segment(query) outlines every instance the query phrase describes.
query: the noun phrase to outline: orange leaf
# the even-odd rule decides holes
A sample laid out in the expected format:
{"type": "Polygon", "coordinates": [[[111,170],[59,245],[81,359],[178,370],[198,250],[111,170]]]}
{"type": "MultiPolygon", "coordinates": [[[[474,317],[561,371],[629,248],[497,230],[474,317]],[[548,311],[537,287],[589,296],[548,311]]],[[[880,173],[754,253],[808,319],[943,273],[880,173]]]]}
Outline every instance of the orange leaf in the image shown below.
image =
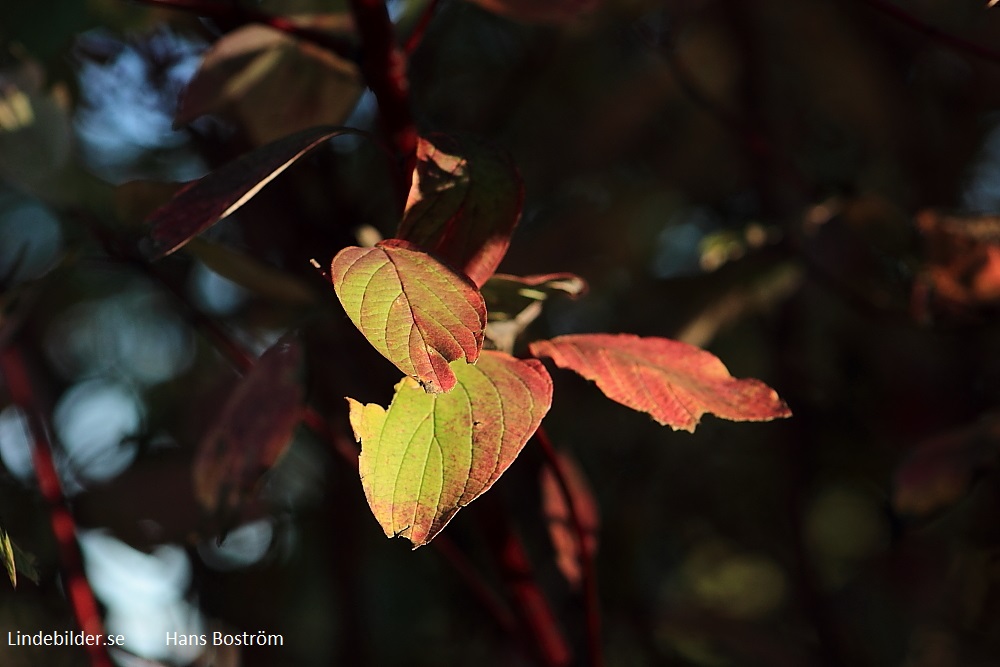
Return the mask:
{"type": "Polygon", "coordinates": [[[710,413],[722,418],[737,421],[764,421],[790,416],[791,412],[775,391],[758,379],[734,379],[719,359],[710,353],[685,343],[662,338],[642,338],[633,335],[583,334],[562,336],[551,340],[532,342],[530,352],[537,357],[550,357],[558,366],[569,369],[596,383],[606,396],[633,409],[648,413],[660,424],[693,432],[703,414],[710,413]]]}
{"type": "MultiPolygon", "coordinates": [[[[549,532],[556,555],[556,563],[560,571],[573,587],[578,587],[582,579],[581,556],[578,537],[574,527],[564,493],[550,466],[544,466],[541,475],[541,490],[543,513],[548,523],[549,532]]],[[[597,534],[599,523],[598,507],[582,470],[568,454],[560,452],[557,457],[575,512],[585,533],[584,545],[588,556],[592,557],[597,551],[597,534]]]]}
{"type": "Polygon", "coordinates": [[[331,274],[335,290],[348,316],[374,347],[404,373],[418,380],[427,392],[448,392],[455,384],[455,375],[448,362],[461,359],[474,364],[483,345],[486,311],[482,295],[465,276],[457,274],[430,255],[403,241],[391,239],[370,248],[350,247],[343,249],[332,261],[331,274]]]}

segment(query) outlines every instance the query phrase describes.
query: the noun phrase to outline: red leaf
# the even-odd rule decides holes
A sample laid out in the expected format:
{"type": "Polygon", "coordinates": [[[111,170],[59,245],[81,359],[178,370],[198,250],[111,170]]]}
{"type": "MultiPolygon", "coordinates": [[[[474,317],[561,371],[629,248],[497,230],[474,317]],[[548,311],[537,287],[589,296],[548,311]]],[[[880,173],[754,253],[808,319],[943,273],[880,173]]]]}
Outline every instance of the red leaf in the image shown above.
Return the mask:
{"type": "Polygon", "coordinates": [[[168,255],[186,244],[189,240],[240,208],[272,180],[305,154],[332,138],[345,133],[358,134],[356,130],[326,126],[304,130],[250,152],[182,188],[169,202],[152,213],[146,221],[151,225],[149,255],[153,260],[168,255]]]}
{"type": "Polygon", "coordinates": [[[417,150],[417,164],[403,219],[398,228],[397,237],[413,243],[465,273],[479,288],[492,276],[507,251],[512,233],[520,217],[523,197],[521,182],[515,167],[506,153],[466,137],[435,135],[431,139],[420,138],[417,150]]]}
{"type": "MultiPolygon", "coordinates": [[[[578,587],[582,579],[581,555],[577,536],[563,491],[550,466],[544,466],[541,475],[541,489],[543,513],[548,523],[549,532],[556,555],[556,562],[561,572],[573,587],[578,587]]],[[[599,526],[598,506],[581,469],[569,455],[561,452],[556,456],[576,513],[584,530],[586,554],[592,558],[597,550],[597,533],[599,526]]]]}
{"type": "Polygon", "coordinates": [[[707,412],[722,418],[737,421],[764,421],[790,416],[791,412],[775,391],[759,380],[733,378],[719,359],[710,353],[685,343],[662,338],[642,338],[633,335],[584,334],[563,336],[547,341],[537,341],[529,345],[532,355],[550,357],[558,366],[572,370],[592,381],[611,399],[637,410],[650,414],[658,423],[693,432],[702,415],[707,412]]]}
{"type": "Polygon", "coordinates": [[[252,491],[264,472],[271,468],[289,444],[293,430],[300,420],[303,391],[298,378],[302,357],[302,350],[297,342],[290,338],[281,340],[265,352],[237,386],[199,445],[194,467],[196,493],[203,506],[213,511],[235,510],[252,491]]]}

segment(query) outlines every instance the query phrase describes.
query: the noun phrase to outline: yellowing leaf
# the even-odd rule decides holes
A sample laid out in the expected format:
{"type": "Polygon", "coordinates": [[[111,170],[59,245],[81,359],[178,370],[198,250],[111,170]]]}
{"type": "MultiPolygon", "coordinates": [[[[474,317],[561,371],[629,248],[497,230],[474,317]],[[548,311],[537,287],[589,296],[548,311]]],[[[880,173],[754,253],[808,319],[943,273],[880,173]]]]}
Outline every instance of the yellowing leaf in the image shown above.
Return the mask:
{"type": "Polygon", "coordinates": [[[0,556],[3,560],[6,571],[13,587],[16,588],[17,583],[17,579],[14,550],[8,534],[0,528],[0,556]]]}
{"type": "Polygon", "coordinates": [[[370,248],[350,247],[343,249],[332,261],[331,274],[335,290],[348,316],[376,349],[406,374],[417,379],[427,392],[448,392],[455,384],[454,367],[448,363],[462,358],[470,364],[476,361],[482,348],[486,314],[483,298],[475,286],[464,276],[460,276],[430,255],[405,242],[392,239],[370,248]]]}
{"type": "Polygon", "coordinates": [[[410,377],[400,381],[388,410],[376,404],[363,405],[349,397],[350,417],[355,436],[361,443],[360,474],[368,503],[387,536],[406,536],[416,547],[428,543],[460,509],[490,488],[516,458],[551,406],[552,380],[538,360],[520,360],[502,353],[485,350],[476,366],[457,361],[451,365],[458,382],[454,390],[446,394],[427,394],[410,377]]]}
{"type": "Polygon", "coordinates": [[[558,366],[570,369],[596,383],[606,396],[631,408],[650,414],[658,423],[693,432],[705,412],[736,421],[764,421],[790,416],[791,412],[775,391],[759,380],[733,378],[719,359],[710,353],[688,344],[663,338],[642,338],[632,335],[583,334],[562,336],[551,340],[533,342],[530,346],[532,355],[551,358],[558,366]]]}
{"type": "Polygon", "coordinates": [[[523,194],[520,179],[515,166],[506,153],[468,138],[443,135],[435,135],[431,138],[420,138],[417,149],[417,163],[403,219],[398,228],[397,237],[406,240],[435,255],[467,275],[479,288],[492,276],[508,249],[512,232],[521,215],[523,194]]]}

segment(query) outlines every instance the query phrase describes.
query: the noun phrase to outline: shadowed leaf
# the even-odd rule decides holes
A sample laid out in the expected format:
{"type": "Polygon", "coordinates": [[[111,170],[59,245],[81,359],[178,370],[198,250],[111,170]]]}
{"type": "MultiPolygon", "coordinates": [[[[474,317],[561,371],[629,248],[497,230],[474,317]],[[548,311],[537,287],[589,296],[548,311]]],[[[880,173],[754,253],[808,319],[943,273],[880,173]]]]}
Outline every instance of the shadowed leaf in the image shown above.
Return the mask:
{"type": "Polygon", "coordinates": [[[212,270],[235,283],[265,298],[292,304],[304,304],[315,303],[317,295],[302,281],[290,274],[228,247],[200,238],[195,238],[189,242],[187,249],[212,270]]]}
{"type": "MultiPolygon", "coordinates": [[[[581,556],[577,534],[574,528],[563,490],[550,467],[544,466],[541,473],[541,491],[543,512],[548,524],[549,533],[556,555],[556,565],[572,587],[578,587],[582,579],[581,556]]],[[[573,506],[585,533],[585,547],[590,557],[597,552],[597,533],[600,523],[597,503],[582,471],[573,459],[563,451],[557,457],[573,506]]]]}
{"type": "Polygon", "coordinates": [[[199,444],[194,466],[195,491],[200,503],[209,510],[220,513],[236,511],[242,502],[254,489],[263,474],[271,468],[288,446],[294,429],[300,419],[303,392],[298,378],[303,352],[294,339],[287,336],[267,350],[239,383],[199,444]]]}
{"type": "Polygon", "coordinates": [[[417,164],[403,219],[398,228],[397,237],[406,240],[435,255],[465,274],[478,286],[482,286],[493,274],[507,251],[512,233],[520,217],[523,194],[520,179],[514,164],[504,152],[469,138],[435,134],[431,139],[421,138],[417,150],[417,164]]]}
{"type": "Polygon", "coordinates": [[[562,293],[574,299],[587,292],[588,285],[581,277],[568,273],[556,273],[521,277],[504,274],[496,274],[483,285],[481,290],[487,306],[488,320],[485,336],[497,349],[512,353],[517,338],[542,313],[542,304],[551,294],[562,293]]]}
{"type": "Polygon", "coordinates": [[[151,227],[148,254],[151,258],[156,259],[174,252],[194,237],[241,207],[267,184],[305,154],[332,138],[342,134],[359,132],[344,128],[318,127],[299,132],[247,153],[234,161],[183,187],[169,202],[152,213],[147,220],[151,227]]]}
{"type": "Polygon", "coordinates": [[[569,369],[596,383],[606,396],[633,409],[648,413],[660,424],[693,432],[703,414],[710,413],[722,418],[737,421],[764,421],[790,416],[791,412],[775,391],[759,380],[733,378],[719,359],[708,352],[687,344],[663,338],[642,338],[633,335],[583,334],[562,336],[551,340],[533,342],[530,346],[532,355],[551,358],[558,366],[569,369]]]}
{"type": "Polygon", "coordinates": [[[585,14],[593,11],[601,4],[601,0],[469,0],[474,3],[489,11],[523,23],[535,23],[554,24],[567,23],[585,14]]]}
{"type": "Polygon", "coordinates": [[[516,458],[551,406],[552,381],[538,360],[519,360],[502,353],[485,350],[476,366],[458,361],[451,363],[457,382],[455,389],[447,394],[427,394],[410,377],[402,380],[388,409],[375,404],[364,405],[349,398],[351,424],[363,448],[359,463],[362,482],[369,505],[387,536],[406,536],[416,547],[430,542],[460,509],[490,488],[516,458]]]}
{"type": "Polygon", "coordinates": [[[486,311],[482,296],[467,278],[457,274],[430,255],[403,241],[392,239],[370,248],[350,247],[343,249],[332,261],[331,276],[336,292],[348,316],[376,349],[406,374],[418,380],[427,392],[448,392],[455,384],[455,375],[449,362],[461,359],[473,364],[478,358],[483,342],[486,311]]]}

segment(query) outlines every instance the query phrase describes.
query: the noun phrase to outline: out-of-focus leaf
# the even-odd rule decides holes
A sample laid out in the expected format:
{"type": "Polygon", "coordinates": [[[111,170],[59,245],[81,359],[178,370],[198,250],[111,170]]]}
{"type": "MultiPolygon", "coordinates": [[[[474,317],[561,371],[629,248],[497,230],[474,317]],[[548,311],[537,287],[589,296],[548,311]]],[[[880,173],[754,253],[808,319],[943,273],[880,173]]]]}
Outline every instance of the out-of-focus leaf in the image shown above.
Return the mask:
{"type": "Polygon", "coordinates": [[[416,379],[429,392],[447,392],[455,386],[454,366],[448,362],[462,359],[471,364],[477,360],[483,344],[486,310],[482,296],[468,278],[453,271],[430,255],[403,241],[390,239],[370,248],[350,247],[343,249],[332,261],[331,276],[335,290],[348,316],[374,347],[404,373],[416,379]]]}
{"type": "MultiPolygon", "coordinates": [[[[325,49],[297,39],[271,27],[260,25],[247,25],[223,36],[206,52],[198,70],[182,95],[174,123],[184,124],[206,113],[219,113],[243,125],[254,143],[263,144],[293,132],[319,125],[337,125],[347,118],[364,89],[357,67],[325,49]]],[[[295,21],[313,28],[347,31],[350,20],[343,16],[327,16],[295,21]]]]}
{"type": "Polygon", "coordinates": [[[522,277],[504,274],[496,274],[483,285],[481,290],[487,307],[488,319],[485,336],[499,350],[512,352],[517,338],[542,312],[542,304],[551,294],[563,293],[574,299],[587,292],[587,284],[581,277],[568,273],[555,273],[522,277]]]}
{"type": "Polygon", "coordinates": [[[307,304],[316,302],[316,294],[305,284],[289,274],[227,247],[201,238],[195,238],[189,242],[187,249],[213,271],[265,298],[295,304],[307,304]]]}
{"type": "Polygon", "coordinates": [[[17,582],[17,573],[14,552],[12,544],[8,534],[0,528],[0,558],[2,558],[9,578],[13,587],[16,588],[17,582]]]}
{"type": "Polygon", "coordinates": [[[926,515],[952,504],[967,494],[977,475],[996,464],[1000,451],[1000,418],[994,417],[968,427],[928,439],[916,447],[896,473],[893,504],[897,511],[914,515],[926,515]]]}
{"type": "Polygon", "coordinates": [[[435,255],[467,275],[479,288],[492,276],[508,249],[511,235],[521,215],[523,194],[520,179],[515,166],[505,152],[467,137],[436,135],[430,138],[420,138],[417,150],[417,163],[403,219],[398,228],[397,237],[406,240],[435,255]]]}
{"type": "Polygon", "coordinates": [[[146,180],[133,180],[121,184],[114,188],[113,195],[113,204],[115,213],[120,220],[126,223],[137,223],[145,219],[152,213],[167,202],[182,188],[189,184],[184,182],[161,182],[146,180]]]}
{"type": "MultiPolygon", "coordinates": [[[[544,466],[541,473],[541,493],[543,509],[556,557],[556,565],[572,587],[578,587],[582,579],[582,571],[580,545],[563,491],[550,466],[544,466]]],[[[585,533],[584,547],[589,558],[597,552],[598,543],[599,515],[597,503],[582,471],[576,462],[566,453],[561,452],[556,455],[575,512],[585,533]]]]}
{"type": "Polygon", "coordinates": [[[934,314],[960,317],[974,315],[979,311],[996,310],[1000,305],[1000,216],[946,215],[927,210],[917,214],[917,225],[924,239],[926,264],[916,286],[914,305],[918,310],[916,314],[921,319],[929,319],[934,314]]]}
{"type": "Polygon", "coordinates": [[[241,207],[271,181],[302,156],[332,138],[340,135],[359,132],[346,128],[324,126],[301,131],[250,152],[182,188],[169,202],[155,211],[146,221],[151,226],[148,253],[152,259],[157,259],[176,251],[194,237],[241,207]]]}
{"type": "Polygon", "coordinates": [[[561,24],[569,22],[593,11],[601,4],[601,0],[469,0],[489,11],[523,23],[561,24]]]}
{"type": "Polygon", "coordinates": [[[431,541],[459,510],[490,488],[516,458],[551,406],[552,381],[538,360],[519,360],[500,352],[484,351],[476,366],[455,360],[451,365],[457,383],[454,390],[446,394],[427,394],[410,378],[403,378],[388,409],[375,404],[364,405],[349,398],[350,417],[355,436],[361,442],[360,473],[368,503],[387,536],[405,536],[416,548],[431,541]]]}
{"type": "Polygon", "coordinates": [[[705,412],[736,421],[767,421],[792,415],[790,411],[774,390],[759,380],[733,378],[720,360],[710,353],[685,343],[662,338],[642,338],[634,335],[578,334],[530,343],[531,354],[540,357],[550,357],[560,367],[569,369],[596,383],[606,396],[633,409],[648,413],[660,424],[693,432],[705,412]]]}
{"type": "Polygon", "coordinates": [[[194,466],[195,493],[203,507],[218,513],[234,512],[252,491],[264,473],[271,468],[288,446],[294,429],[300,419],[303,391],[298,377],[302,360],[302,348],[292,337],[285,337],[265,352],[249,372],[242,378],[200,443],[194,466]]]}

